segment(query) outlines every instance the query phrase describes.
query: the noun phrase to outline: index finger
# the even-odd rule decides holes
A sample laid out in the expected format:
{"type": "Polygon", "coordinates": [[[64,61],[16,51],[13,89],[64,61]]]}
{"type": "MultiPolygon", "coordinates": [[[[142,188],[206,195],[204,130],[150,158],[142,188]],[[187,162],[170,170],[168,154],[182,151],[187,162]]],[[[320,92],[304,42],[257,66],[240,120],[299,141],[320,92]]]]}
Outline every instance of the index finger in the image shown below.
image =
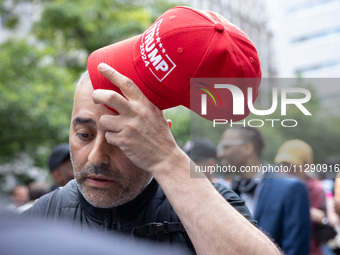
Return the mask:
{"type": "Polygon", "coordinates": [[[95,103],[98,104],[103,104],[114,110],[120,114],[125,114],[129,112],[130,110],[130,105],[127,99],[125,98],[120,94],[115,91],[111,90],[96,89],[92,94],[92,97],[95,103]]]}
{"type": "Polygon", "coordinates": [[[129,100],[140,100],[144,98],[145,97],[141,90],[138,87],[132,80],[121,74],[110,66],[104,63],[100,63],[98,66],[98,70],[102,75],[108,79],[121,90],[122,94],[129,100]]]}

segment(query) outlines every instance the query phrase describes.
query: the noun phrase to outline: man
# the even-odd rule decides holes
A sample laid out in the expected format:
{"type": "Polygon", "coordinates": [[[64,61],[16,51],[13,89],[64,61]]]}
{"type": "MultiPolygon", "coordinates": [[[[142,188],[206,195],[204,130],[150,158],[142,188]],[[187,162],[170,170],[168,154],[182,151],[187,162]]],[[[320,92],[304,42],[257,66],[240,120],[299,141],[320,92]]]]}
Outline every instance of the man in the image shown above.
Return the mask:
{"type": "Polygon", "coordinates": [[[52,186],[52,190],[53,190],[58,187],[61,187],[65,185],[71,180],[74,178],[72,164],[70,158],[70,154],[69,145],[66,143],[62,143],[53,148],[53,149],[48,161],[49,168],[54,180],[55,180],[55,184],[52,186]]]}
{"type": "Polygon", "coordinates": [[[261,134],[257,129],[250,127],[230,127],[223,134],[218,149],[218,157],[222,165],[227,166],[235,166],[241,178],[233,181],[233,189],[244,199],[254,218],[258,222],[258,226],[274,240],[282,249],[287,255],[307,255],[309,247],[310,225],[308,194],[304,184],[297,179],[272,172],[263,173],[260,171],[244,171],[248,166],[248,169],[257,169],[261,170],[262,166],[267,165],[261,160],[261,155],[264,145],[264,141],[261,134]]]}
{"type": "MultiPolygon", "coordinates": [[[[146,64],[143,57],[130,54],[144,54],[139,50],[145,47],[149,50],[154,49],[154,44],[160,38],[162,29],[155,30],[155,26],[152,34],[148,33],[148,46],[140,47],[140,36],[132,38],[99,51],[90,57],[88,65],[90,78],[86,72],[80,79],[75,94],[69,141],[75,179],[59,190],[38,200],[28,214],[37,214],[55,219],[68,219],[86,226],[93,226],[100,229],[123,231],[167,243],[181,244],[191,249],[192,244],[196,254],[280,254],[274,244],[251,223],[248,210],[235,194],[227,190],[219,190],[223,197],[206,178],[190,178],[190,168],[193,164],[185,153],[177,145],[169,129],[167,121],[158,106],[149,101],[156,91],[148,91],[147,98],[134,82],[121,74],[108,65],[103,63],[98,66],[97,61],[104,61],[124,69],[135,80],[141,71],[143,79],[155,75],[154,71],[167,71],[167,75],[157,81],[162,82],[180,70],[170,72],[166,67],[166,62],[170,57],[171,48],[163,41],[162,46],[168,57],[166,61],[162,56],[151,55],[152,63],[146,64]],[[112,90],[93,90],[104,84],[110,86],[114,83],[124,96],[112,90]],[[249,241],[244,245],[245,235],[249,241]],[[150,70],[150,64],[155,70],[150,70]]],[[[155,23],[163,28],[174,25],[183,25],[181,18],[210,23],[208,33],[216,36],[223,33],[223,25],[215,27],[208,15],[189,8],[179,7],[172,9],[161,16],[155,23]]],[[[188,41],[180,48],[175,48],[176,53],[181,56],[187,52],[188,41]]],[[[165,96],[158,98],[160,103],[169,104],[165,96]]],[[[138,86],[142,86],[144,81],[138,79],[138,86]]],[[[180,79],[190,80],[186,75],[180,79]]],[[[155,83],[148,79],[150,86],[155,83]]]]}

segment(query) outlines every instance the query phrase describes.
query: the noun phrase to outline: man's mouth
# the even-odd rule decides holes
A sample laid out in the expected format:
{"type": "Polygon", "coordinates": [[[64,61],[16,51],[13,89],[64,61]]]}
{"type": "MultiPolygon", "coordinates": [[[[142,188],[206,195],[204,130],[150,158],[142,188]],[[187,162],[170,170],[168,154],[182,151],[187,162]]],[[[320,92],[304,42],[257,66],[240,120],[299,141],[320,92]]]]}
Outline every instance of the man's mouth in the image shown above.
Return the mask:
{"type": "Polygon", "coordinates": [[[115,182],[115,181],[107,177],[100,175],[91,175],[87,177],[87,181],[88,180],[90,186],[93,186],[99,188],[107,188],[115,182]]]}

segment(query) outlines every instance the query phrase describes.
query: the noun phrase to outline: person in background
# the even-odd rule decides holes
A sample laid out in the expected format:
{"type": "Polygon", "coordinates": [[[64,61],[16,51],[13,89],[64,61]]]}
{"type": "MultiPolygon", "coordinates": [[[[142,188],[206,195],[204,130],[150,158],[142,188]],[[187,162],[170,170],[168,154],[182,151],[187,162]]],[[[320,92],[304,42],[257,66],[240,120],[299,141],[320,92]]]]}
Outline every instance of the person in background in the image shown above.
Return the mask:
{"type": "Polygon", "coordinates": [[[327,159],[326,164],[330,167],[332,168],[332,172],[337,172],[337,173],[334,180],[334,195],[336,210],[336,211],[340,216],[340,157],[336,157],[334,156],[332,157],[327,159]]]}
{"type": "Polygon", "coordinates": [[[218,153],[218,158],[222,166],[231,166],[235,167],[240,176],[236,176],[232,184],[233,190],[241,196],[245,201],[254,218],[258,222],[258,226],[266,233],[281,247],[285,254],[290,255],[308,255],[309,249],[310,227],[309,202],[307,190],[304,184],[296,178],[291,178],[283,174],[268,171],[268,165],[262,159],[262,151],[265,145],[264,139],[258,129],[251,127],[232,127],[225,130],[217,147],[218,153]],[[251,169],[257,169],[257,171],[242,171],[246,168],[251,169]],[[266,172],[262,172],[264,167],[267,167],[266,172]]]}
{"type": "Polygon", "coordinates": [[[10,198],[14,206],[17,208],[21,206],[22,206],[28,202],[30,197],[29,194],[29,188],[25,185],[18,185],[16,186],[15,186],[11,193],[10,198]]]}
{"type": "Polygon", "coordinates": [[[216,183],[218,178],[215,174],[214,172],[210,172],[209,169],[210,165],[215,167],[217,162],[216,157],[216,147],[210,140],[206,139],[195,139],[187,142],[183,147],[184,152],[194,161],[196,165],[200,167],[207,177],[211,182],[216,183]]]}
{"type": "Polygon", "coordinates": [[[289,173],[297,177],[305,183],[308,189],[310,204],[310,211],[312,226],[312,234],[310,240],[310,255],[322,255],[321,244],[317,237],[318,226],[324,225],[328,225],[329,221],[327,217],[325,194],[320,180],[313,178],[308,174],[310,166],[314,163],[313,156],[313,150],[311,146],[305,142],[299,139],[295,139],[287,141],[281,145],[274,160],[275,163],[289,167],[294,166],[289,173]]]}
{"type": "Polygon", "coordinates": [[[48,165],[51,173],[55,182],[56,183],[52,185],[51,190],[53,190],[57,188],[57,187],[61,187],[67,184],[70,180],[74,179],[74,176],[72,164],[70,158],[70,151],[68,143],[62,143],[53,148],[53,149],[48,161],[48,165]]]}
{"type": "Polygon", "coordinates": [[[23,205],[17,208],[19,211],[21,213],[25,211],[31,207],[34,203],[35,200],[48,193],[49,191],[50,193],[50,185],[48,185],[48,184],[35,181],[33,181],[28,184],[29,194],[29,201],[23,205]]]}
{"type": "Polygon", "coordinates": [[[331,248],[335,254],[340,254],[340,170],[339,172],[340,166],[340,158],[335,156],[332,156],[326,160],[327,165],[333,170],[329,171],[336,172],[337,172],[334,182],[334,196],[332,201],[333,203],[333,209],[336,215],[335,218],[335,230],[336,228],[338,234],[337,235],[335,239],[329,244],[331,248]]]}
{"type": "MultiPolygon", "coordinates": [[[[323,167],[327,166],[327,171],[325,172],[323,171],[317,175],[322,184],[326,199],[326,214],[329,221],[329,225],[333,227],[336,232],[339,232],[339,216],[336,211],[336,202],[334,194],[335,190],[335,182],[337,173],[337,169],[340,169],[339,158],[335,156],[328,156],[325,160],[322,166],[323,167]]],[[[321,247],[323,255],[330,255],[339,254],[339,238],[338,233],[334,238],[330,240],[321,247]]]]}
{"type": "Polygon", "coordinates": [[[334,196],[335,182],[337,178],[337,174],[339,171],[340,165],[340,161],[339,157],[335,156],[330,156],[326,158],[324,163],[323,166],[327,166],[327,170],[326,172],[322,171],[321,173],[318,173],[319,178],[321,181],[326,195],[332,193],[334,196]]]}

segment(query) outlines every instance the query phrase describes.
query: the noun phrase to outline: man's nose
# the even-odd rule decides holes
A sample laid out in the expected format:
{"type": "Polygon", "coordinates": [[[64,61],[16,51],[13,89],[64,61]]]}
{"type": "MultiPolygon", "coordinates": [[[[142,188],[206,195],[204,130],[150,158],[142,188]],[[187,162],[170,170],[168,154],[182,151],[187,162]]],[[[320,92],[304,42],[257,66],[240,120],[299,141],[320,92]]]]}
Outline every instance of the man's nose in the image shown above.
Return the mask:
{"type": "Polygon", "coordinates": [[[93,165],[109,164],[110,162],[110,155],[111,145],[107,143],[106,139],[105,138],[105,133],[101,133],[96,136],[94,143],[93,141],[93,146],[90,153],[89,152],[88,161],[93,165]]]}

